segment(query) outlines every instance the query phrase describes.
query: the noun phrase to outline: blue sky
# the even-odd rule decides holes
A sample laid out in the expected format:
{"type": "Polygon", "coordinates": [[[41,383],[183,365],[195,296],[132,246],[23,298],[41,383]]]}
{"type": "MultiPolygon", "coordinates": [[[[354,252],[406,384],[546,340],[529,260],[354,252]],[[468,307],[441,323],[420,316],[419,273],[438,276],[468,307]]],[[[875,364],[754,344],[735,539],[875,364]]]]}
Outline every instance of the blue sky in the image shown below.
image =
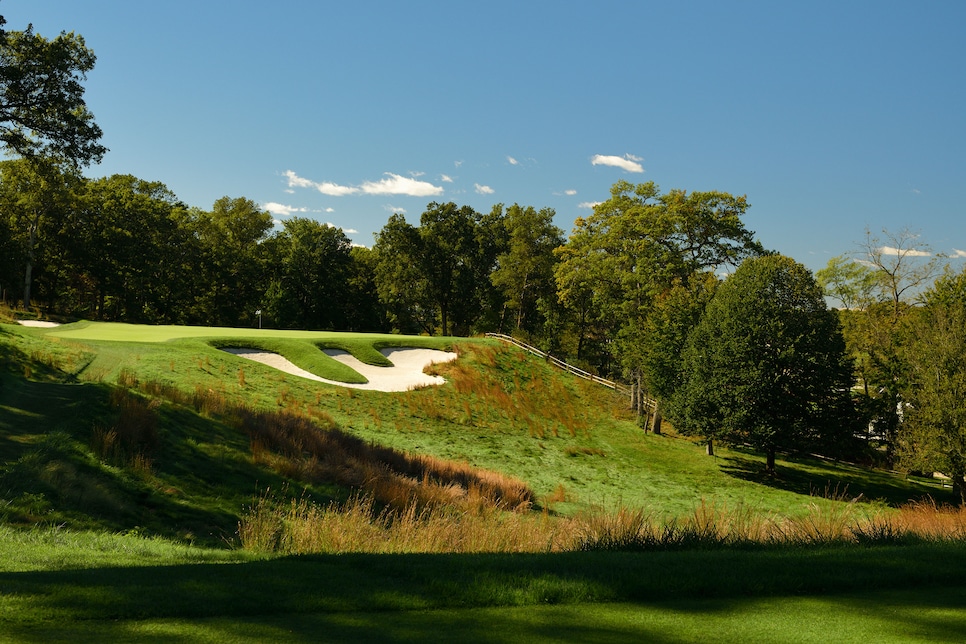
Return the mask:
{"type": "Polygon", "coordinates": [[[717,190],[746,195],[751,205],[745,222],[765,244],[818,270],[831,257],[854,249],[867,229],[914,230],[936,251],[966,254],[966,214],[961,191],[966,185],[966,1],[661,2],[553,1],[428,2],[181,0],[136,3],[129,0],[1,0],[0,12],[14,31],[32,22],[37,33],[51,38],[62,30],[80,32],[99,59],[87,82],[87,99],[111,151],[86,173],[94,177],[123,173],[162,182],[187,204],[208,209],[220,196],[249,197],[282,218],[298,214],[342,227],[353,241],[367,246],[394,211],[416,224],[429,201],[452,201],[485,212],[497,203],[552,207],[564,232],[619,180],[656,182],[662,189],[717,190]]]}

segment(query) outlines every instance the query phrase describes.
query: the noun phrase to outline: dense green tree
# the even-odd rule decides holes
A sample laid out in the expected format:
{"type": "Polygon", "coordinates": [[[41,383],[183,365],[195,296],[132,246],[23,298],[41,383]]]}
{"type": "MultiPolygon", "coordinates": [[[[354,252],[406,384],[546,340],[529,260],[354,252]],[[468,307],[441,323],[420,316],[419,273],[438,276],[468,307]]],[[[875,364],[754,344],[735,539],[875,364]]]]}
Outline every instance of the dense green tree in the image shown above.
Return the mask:
{"type": "Polygon", "coordinates": [[[721,192],[692,192],[673,190],[663,195],[653,182],[635,185],[622,181],[613,185],[609,200],[596,205],[592,217],[578,219],[565,247],[559,251],[560,261],[555,271],[561,301],[573,309],[586,308],[590,299],[588,326],[603,327],[598,333],[609,340],[607,345],[624,375],[640,389],[644,381],[643,365],[648,348],[645,342],[645,329],[656,297],[678,282],[686,288],[692,276],[728,264],[736,265],[742,258],[765,252],[740,220],[748,206],[746,199],[721,192]]]}
{"type": "Polygon", "coordinates": [[[436,325],[436,312],[423,275],[422,242],[418,229],[407,222],[403,214],[393,214],[377,235],[373,251],[374,276],[379,298],[386,310],[390,324],[395,331],[433,333],[436,325]]]}
{"type": "Polygon", "coordinates": [[[107,319],[152,323],[183,321],[179,313],[190,300],[190,294],[183,289],[181,275],[193,269],[180,258],[187,237],[180,227],[184,206],[163,183],[143,180],[130,175],[114,175],[110,177],[87,181],[78,193],[74,208],[62,220],[60,243],[64,251],[61,268],[70,291],[70,309],[75,313],[107,319]]]}
{"type": "Polygon", "coordinates": [[[196,297],[196,313],[206,324],[234,326],[252,326],[257,321],[255,311],[263,308],[262,298],[269,284],[269,263],[271,259],[268,247],[263,245],[273,227],[273,220],[270,214],[253,201],[244,197],[232,198],[225,196],[215,201],[210,212],[196,211],[191,225],[201,244],[202,253],[200,290],[196,297]]]}
{"type": "Polygon", "coordinates": [[[947,272],[924,294],[922,307],[918,307],[907,317],[908,339],[901,353],[907,374],[901,391],[902,421],[898,431],[898,456],[901,467],[927,472],[940,471],[952,478],[954,490],[966,501],[966,378],[966,268],[957,273],[947,272]]]}
{"type": "MultiPolygon", "coordinates": [[[[81,181],[77,174],[60,166],[49,159],[38,158],[8,160],[0,165],[0,207],[10,235],[9,243],[13,252],[21,281],[24,307],[28,309],[32,305],[35,276],[44,265],[44,258],[57,252],[49,245],[51,236],[62,224],[61,220],[73,206],[73,192],[81,181]]],[[[52,288],[48,288],[47,299],[53,296],[52,288]]],[[[48,287],[51,274],[41,276],[48,278],[48,287]]]]}
{"type": "Polygon", "coordinates": [[[350,251],[350,275],[348,279],[348,294],[346,304],[346,317],[349,330],[361,332],[389,332],[391,328],[388,323],[388,314],[379,299],[376,278],[376,255],[372,249],[360,246],[353,246],[350,251]]]}
{"type": "Polygon", "coordinates": [[[564,244],[563,232],[552,222],[556,212],[549,208],[537,210],[531,206],[525,207],[515,204],[507,208],[503,218],[503,225],[506,231],[507,250],[497,256],[495,269],[490,276],[492,283],[500,289],[504,297],[503,313],[501,317],[501,332],[508,312],[512,317],[512,328],[526,333],[531,336],[543,326],[542,315],[539,306],[540,302],[556,298],[556,285],[554,279],[554,268],[556,257],[553,251],[564,244]]]}
{"type": "Polygon", "coordinates": [[[0,139],[9,151],[26,158],[45,158],[60,164],[76,166],[99,162],[107,149],[98,142],[102,133],[85,103],[83,81],[94,66],[96,58],[80,35],[63,32],[51,40],[35,34],[29,25],[25,31],[6,31],[0,39],[0,139]]]}
{"type": "Polygon", "coordinates": [[[350,286],[352,275],[351,242],[341,229],[307,218],[295,217],[284,222],[282,231],[274,235],[270,243],[274,252],[274,265],[271,270],[273,276],[265,300],[265,311],[276,324],[283,328],[296,328],[342,330],[350,326],[349,312],[350,286]]]}
{"type": "Polygon", "coordinates": [[[662,409],[665,401],[669,400],[681,385],[683,376],[682,355],[691,331],[698,324],[705,309],[716,291],[719,281],[713,273],[707,272],[693,275],[686,285],[679,280],[655,298],[651,312],[645,323],[642,340],[644,348],[642,370],[647,391],[654,397],[658,408],[654,410],[651,428],[657,433],[661,433],[662,409]]]}
{"type": "Polygon", "coordinates": [[[403,215],[393,215],[377,236],[375,247],[375,276],[380,298],[387,310],[393,327],[401,330],[417,328],[429,333],[468,334],[484,314],[485,305],[493,300],[490,274],[502,249],[498,212],[484,217],[468,206],[459,206],[451,202],[443,204],[432,202],[421,216],[419,228],[407,223],[403,215]]]}
{"type": "Polygon", "coordinates": [[[684,355],[682,382],[673,395],[669,411],[677,429],[713,440],[748,444],[766,453],[766,471],[774,474],[777,449],[822,449],[851,434],[850,391],[852,375],[837,317],[826,308],[823,294],[808,269],[785,256],[773,255],[748,259],[718,288],[695,329],[690,333],[684,355]]]}
{"type": "Polygon", "coordinates": [[[859,401],[870,441],[885,445],[887,460],[892,461],[899,423],[900,392],[907,374],[902,365],[901,350],[904,319],[912,309],[922,290],[942,270],[946,257],[933,253],[915,232],[905,228],[896,233],[883,228],[880,236],[867,229],[863,240],[854,253],[833,258],[817,276],[827,295],[840,301],[845,308],[840,314],[849,352],[855,363],[862,394],[859,401]]]}
{"type": "Polygon", "coordinates": [[[483,312],[479,299],[480,249],[477,229],[481,215],[469,206],[459,206],[451,201],[443,204],[432,202],[421,216],[419,231],[421,242],[421,271],[427,283],[427,291],[439,312],[441,334],[448,335],[454,330],[460,334],[467,334],[473,322],[483,312]]]}

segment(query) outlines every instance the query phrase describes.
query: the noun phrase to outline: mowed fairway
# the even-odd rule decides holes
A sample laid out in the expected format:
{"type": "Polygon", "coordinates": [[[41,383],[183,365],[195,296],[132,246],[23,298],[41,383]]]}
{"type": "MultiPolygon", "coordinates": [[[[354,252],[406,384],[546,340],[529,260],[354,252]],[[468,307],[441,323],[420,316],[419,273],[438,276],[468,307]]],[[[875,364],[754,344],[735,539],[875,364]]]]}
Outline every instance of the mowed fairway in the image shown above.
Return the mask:
{"type": "Polygon", "coordinates": [[[144,325],[108,322],[82,322],[60,327],[56,327],[47,332],[48,336],[76,340],[132,342],[143,343],[153,343],[190,338],[273,338],[314,340],[319,341],[352,338],[366,338],[370,341],[389,340],[398,340],[400,336],[388,334],[356,334],[340,332],[264,329],[243,329],[227,327],[212,327],[165,325],[144,325]]]}

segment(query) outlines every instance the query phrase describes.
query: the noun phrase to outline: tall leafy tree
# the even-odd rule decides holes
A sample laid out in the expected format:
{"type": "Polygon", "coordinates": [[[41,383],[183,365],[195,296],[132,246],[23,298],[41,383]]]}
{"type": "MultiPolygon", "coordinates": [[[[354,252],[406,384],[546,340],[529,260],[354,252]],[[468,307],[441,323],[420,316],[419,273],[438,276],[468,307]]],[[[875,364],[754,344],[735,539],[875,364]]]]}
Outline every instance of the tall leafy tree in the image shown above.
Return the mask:
{"type": "MultiPolygon", "coordinates": [[[[652,417],[651,428],[656,434],[661,432],[662,413],[664,402],[670,400],[682,383],[683,377],[682,355],[691,332],[697,325],[719,284],[718,278],[711,271],[693,275],[686,284],[678,280],[668,289],[659,294],[654,300],[651,312],[646,321],[643,331],[642,342],[645,349],[642,359],[642,369],[647,390],[658,403],[652,417]]],[[[644,401],[637,400],[638,406],[644,401]]]]}
{"type": "Polygon", "coordinates": [[[89,312],[101,318],[140,322],[171,322],[183,320],[180,313],[187,305],[190,294],[180,287],[184,273],[193,270],[179,257],[188,239],[181,227],[181,217],[184,207],[163,183],[143,180],[130,175],[113,176],[85,182],[72,211],[62,220],[61,245],[65,250],[62,268],[73,282],[75,306],[83,313],[89,312]]]}
{"type": "Polygon", "coordinates": [[[481,262],[478,232],[480,216],[473,208],[449,202],[443,204],[432,202],[421,216],[419,231],[421,242],[421,269],[427,284],[427,290],[439,313],[441,333],[448,336],[455,328],[457,333],[466,334],[474,321],[482,313],[478,280],[481,276],[478,269],[481,262]]]}
{"type": "Polygon", "coordinates": [[[276,255],[272,269],[273,277],[266,298],[266,312],[282,328],[345,329],[350,325],[349,312],[350,283],[352,276],[351,243],[342,230],[307,218],[295,217],[284,222],[284,228],[270,240],[276,255]]]}
{"type": "Polygon", "coordinates": [[[419,228],[409,225],[401,214],[394,215],[378,234],[374,248],[376,255],[376,281],[380,296],[396,328],[418,327],[431,334],[437,330],[444,334],[468,334],[484,313],[484,304],[491,300],[489,291],[492,287],[489,277],[501,248],[497,231],[501,228],[489,217],[484,217],[468,206],[459,206],[451,201],[443,204],[432,202],[421,216],[419,228]]]}
{"type": "MultiPolygon", "coordinates": [[[[39,265],[43,266],[43,259],[40,255],[43,242],[49,242],[52,235],[62,224],[61,220],[72,207],[73,192],[81,181],[77,174],[47,158],[25,158],[7,161],[0,164],[0,203],[11,234],[11,244],[15,249],[22,281],[23,304],[26,309],[32,305],[35,272],[39,265]]],[[[54,248],[48,248],[48,254],[56,252],[54,248]]]]}
{"type": "Polygon", "coordinates": [[[837,317],[826,308],[823,292],[807,269],[787,257],[772,255],[748,259],[717,289],[697,327],[690,333],[684,355],[682,384],[675,391],[669,410],[677,428],[687,433],[700,435],[707,439],[749,444],[766,454],[766,470],[774,475],[776,453],[779,449],[824,448],[851,435],[850,391],[852,375],[837,317]]]}
{"type": "Polygon", "coordinates": [[[31,25],[24,31],[5,31],[0,41],[0,139],[9,151],[26,158],[40,157],[77,167],[100,161],[107,149],[99,143],[102,134],[85,102],[83,81],[94,66],[96,57],[79,34],[63,32],[53,39],[47,39],[33,32],[31,25]]]}
{"type": "Polygon", "coordinates": [[[561,300],[572,305],[591,299],[595,321],[607,326],[604,335],[612,341],[608,346],[625,375],[640,387],[644,380],[643,365],[647,351],[645,332],[655,298],[678,282],[686,287],[693,276],[728,264],[737,265],[743,258],[764,252],[751,231],[747,230],[741,220],[748,207],[747,199],[716,191],[691,193],[675,189],[663,195],[653,182],[635,185],[622,181],[613,185],[609,200],[597,205],[591,218],[578,219],[566,245],[561,251],[556,274],[561,300]]]}
{"type": "Polygon", "coordinates": [[[268,263],[270,259],[268,248],[263,245],[273,227],[272,216],[252,200],[242,197],[233,198],[226,196],[215,201],[210,212],[196,212],[193,221],[194,232],[201,243],[203,255],[201,290],[196,298],[199,316],[209,325],[250,326],[255,323],[257,310],[262,308],[262,297],[268,286],[268,263]]]}
{"type": "Polygon", "coordinates": [[[507,249],[496,258],[496,268],[490,275],[491,282],[500,289],[504,297],[504,311],[512,314],[512,327],[533,335],[542,325],[539,303],[556,297],[556,287],[553,270],[557,259],[553,251],[564,244],[563,231],[553,224],[555,212],[549,208],[537,210],[531,206],[524,207],[515,204],[506,209],[503,222],[507,238],[507,249]]]}
{"type": "Polygon", "coordinates": [[[902,356],[907,373],[902,390],[902,422],[898,431],[898,455],[900,465],[907,469],[943,472],[952,479],[954,491],[966,501],[966,359],[966,268],[957,273],[946,271],[924,295],[924,304],[907,317],[907,341],[903,347],[902,356]]]}
{"type": "Polygon", "coordinates": [[[422,243],[418,228],[408,223],[403,214],[393,214],[377,234],[373,251],[374,277],[379,298],[386,311],[392,328],[397,331],[434,333],[436,323],[436,312],[423,274],[422,243]]]}
{"type": "Polygon", "coordinates": [[[860,402],[866,421],[868,440],[886,445],[886,459],[893,460],[899,423],[900,392],[907,374],[902,367],[901,350],[904,320],[913,309],[922,291],[942,271],[946,258],[933,252],[914,231],[905,228],[895,232],[883,229],[879,235],[866,230],[864,239],[853,253],[831,259],[828,265],[816,274],[827,295],[840,301],[845,308],[840,314],[849,350],[855,362],[863,393],[860,402]]]}

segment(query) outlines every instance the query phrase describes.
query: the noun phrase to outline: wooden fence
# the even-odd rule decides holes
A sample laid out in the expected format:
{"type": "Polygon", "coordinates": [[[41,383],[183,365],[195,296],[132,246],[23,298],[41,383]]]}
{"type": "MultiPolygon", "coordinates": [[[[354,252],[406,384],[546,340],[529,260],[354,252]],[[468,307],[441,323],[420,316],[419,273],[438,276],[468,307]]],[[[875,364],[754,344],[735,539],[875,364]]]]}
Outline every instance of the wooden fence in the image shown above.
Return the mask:
{"type": "MultiPolygon", "coordinates": [[[[600,377],[556,358],[534,347],[508,335],[497,333],[485,333],[485,337],[498,339],[513,345],[534,355],[540,356],[555,366],[577,376],[605,386],[631,398],[633,392],[631,387],[600,377]]],[[[644,406],[653,409],[656,405],[656,401],[646,396],[642,398],[644,406]]]]}

